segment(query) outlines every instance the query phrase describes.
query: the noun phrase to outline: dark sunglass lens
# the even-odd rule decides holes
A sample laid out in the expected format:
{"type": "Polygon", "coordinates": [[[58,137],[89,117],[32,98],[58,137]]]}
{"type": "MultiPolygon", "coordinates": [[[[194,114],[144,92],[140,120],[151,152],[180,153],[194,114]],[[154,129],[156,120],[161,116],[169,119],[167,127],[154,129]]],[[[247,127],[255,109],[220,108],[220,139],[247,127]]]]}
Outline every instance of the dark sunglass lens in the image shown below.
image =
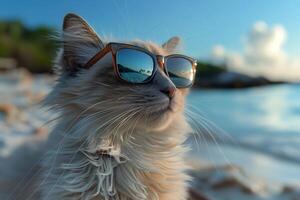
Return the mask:
{"type": "Polygon", "coordinates": [[[194,75],[193,64],[191,61],[185,58],[181,57],[171,57],[166,60],[166,68],[168,72],[170,78],[175,85],[175,86],[180,88],[184,87],[188,87],[192,85],[194,79],[194,75]]]}
{"type": "Polygon", "coordinates": [[[120,77],[124,80],[133,83],[141,83],[145,82],[152,76],[154,68],[154,62],[152,57],[146,53],[145,52],[133,49],[120,49],[117,53],[116,57],[116,61],[120,77]]]}

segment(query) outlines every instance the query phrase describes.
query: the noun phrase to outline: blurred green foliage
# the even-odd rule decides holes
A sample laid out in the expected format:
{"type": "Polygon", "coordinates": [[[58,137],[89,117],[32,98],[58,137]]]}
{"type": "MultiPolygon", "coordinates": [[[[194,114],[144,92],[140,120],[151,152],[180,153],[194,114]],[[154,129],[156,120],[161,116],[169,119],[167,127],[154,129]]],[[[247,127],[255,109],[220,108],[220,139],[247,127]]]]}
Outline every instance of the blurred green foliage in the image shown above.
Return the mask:
{"type": "Polygon", "coordinates": [[[226,72],[228,71],[226,66],[212,64],[210,63],[202,62],[198,61],[197,64],[196,72],[195,85],[201,85],[200,81],[204,79],[202,78],[211,79],[212,79],[217,75],[221,73],[226,72]]]}
{"type": "Polygon", "coordinates": [[[227,71],[227,67],[226,66],[222,66],[216,65],[210,63],[200,62],[198,60],[197,67],[197,76],[209,76],[225,72],[227,71]]]}
{"type": "Polygon", "coordinates": [[[56,49],[56,45],[54,41],[50,39],[50,36],[54,34],[55,30],[51,28],[45,26],[41,26],[34,28],[29,28],[27,27],[19,21],[0,21],[0,57],[6,57],[13,58],[17,60],[19,66],[27,68],[29,71],[38,73],[47,72],[51,72],[52,60],[55,54],[56,49]]]}

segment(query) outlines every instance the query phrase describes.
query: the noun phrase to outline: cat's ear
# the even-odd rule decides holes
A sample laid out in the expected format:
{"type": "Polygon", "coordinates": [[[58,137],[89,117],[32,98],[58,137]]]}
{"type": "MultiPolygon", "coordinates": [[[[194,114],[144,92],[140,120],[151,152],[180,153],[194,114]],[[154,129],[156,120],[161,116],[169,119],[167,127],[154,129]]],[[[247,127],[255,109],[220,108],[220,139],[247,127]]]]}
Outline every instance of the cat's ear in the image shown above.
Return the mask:
{"type": "Polygon", "coordinates": [[[175,36],[171,38],[166,42],[162,45],[163,48],[170,52],[176,51],[178,48],[180,44],[180,40],[181,41],[179,37],[175,36]]]}
{"type": "Polygon", "coordinates": [[[62,37],[63,43],[63,48],[64,70],[73,73],[77,71],[81,67],[93,56],[100,50],[104,47],[103,43],[95,32],[88,24],[84,19],[77,15],[72,13],[68,13],[64,18],[63,27],[63,33],[62,37]]]}

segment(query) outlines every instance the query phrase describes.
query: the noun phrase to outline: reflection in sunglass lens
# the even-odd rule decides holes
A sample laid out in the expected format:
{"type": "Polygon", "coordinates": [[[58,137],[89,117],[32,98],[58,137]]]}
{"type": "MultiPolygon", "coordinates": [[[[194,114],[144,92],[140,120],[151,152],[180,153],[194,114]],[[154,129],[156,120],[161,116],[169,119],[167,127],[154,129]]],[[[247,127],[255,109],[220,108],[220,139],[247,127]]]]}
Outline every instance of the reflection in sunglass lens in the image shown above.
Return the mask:
{"type": "Polygon", "coordinates": [[[166,69],[168,73],[170,78],[177,88],[178,87],[188,87],[192,85],[194,77],[193,63],[189,60],[185,58],[181,57],[171,57],[166,60],[166,69]]]}
{"type": "Polygon", "coordinates": [[[154,62],[151,56],[144,52],[138,50],[132,49],[128,49],[124,48],[126,49],[120,49],[117,53],[116,57],[116,61],[119,73],[121,78],[126,81],[133,83],[142,83],[146,81],[152,76],[154,68],[154,62]]]}

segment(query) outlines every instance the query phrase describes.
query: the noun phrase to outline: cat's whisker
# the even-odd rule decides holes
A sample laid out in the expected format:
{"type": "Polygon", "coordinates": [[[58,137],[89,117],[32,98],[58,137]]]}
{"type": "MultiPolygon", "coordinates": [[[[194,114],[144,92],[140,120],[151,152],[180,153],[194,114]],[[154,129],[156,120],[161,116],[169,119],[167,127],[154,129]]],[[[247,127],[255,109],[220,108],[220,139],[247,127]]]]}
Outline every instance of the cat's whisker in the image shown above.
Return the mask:
{"type": "Polygon", "coordinates": [[[191,124],[193,129],[196,129],[196,133],[197,131],[196,135],[194,130],[192,133],[192,135],[194,138],[197,146],[195,147],[199,150],[200,145],[199,142],[200,140],[201,143],[201,141],[206,139],[201,137],[203,136],[202,135],[200,130],[197,129],[199,129],[198,127],[193,120],[191,116],[190,117],[188,113],[186,113],[187,119],[188,117],[188,122],[191,124]],[[199,141],[197,140],[199,139],[199,141]]]}
{"type": "Polygon", "coordinates": [[[131,128],[131,129],[130,131],[130,127],[128,131],[129,145],[131,142],[131,144],[133,143],[133,139],[134,139],[136,138],[132,138],[134,131],[137,125],[141,119],[143,115],[142,115],[141,111],[139,114],[138,112],[137,120],[135,120],[135,122],[131,128]]]}
{"type": "MultiPolygon", "coordinates": [[[[120,123],[114,128],[113,133],[113,138],[112,140],[114,144],[114,141],[117,133],[118,134],[119,134],[118,131],[121,126],[127,122],[134,116],[135,116],[136,113],[140,111],[138,110],[136,111],[135,112],[128,115],[127,117],[120,121],[120,123]]],[[[124,142],[125,139],[124,138],[127,131],[123,131],[125,132],[121,134],[121,139],[120,137],[121,142],[124,142]]],[[[125,129],[127,128],[128,130],[128,127],[124,127],[125,129]]]]}
{"type": "MultiPolygon", "coordinates": [[[[205,121],[202,121],[202,123],[199,123],[196,119],[195,121],[198,125],[199,126],[203,128],[204,130],[212,140],[212,142],[216,144],[217,149],[219,152],[223,157],[226,162],[231,166],[232,166],[232,164],[228,158],[225,154],[218,142],[218,141],[215,136],[217,134],[215,133],[210,130],[210,126],[207,125],[205,121]]],[[[193,114],[195,113],[190,113],[193,114]]]]}
{"type": "Polygon", "coordinates": [[[114,89],[111,85],[101,82],[98,80],[96,81],[93,82],[93,83],[106,87],[113,89],[114,89]]]}
{"type": "MultiPolygon", "coordinates": [[[[134,110],[134,108],[126,112],[123,112],[125,113],[121,116],[120,117],[121,119],[117,118],[119,119],[113,120],[115,121],[111,123],[115,124],[113,123],[117,121],[119,122],[117,125],[116,124],[112,130],[113,138],[112,140],[114,144],[114,141],[115,137],[120,127],[122,126],[140,110],[139,108],[135,108],[134,110]],[[125,118],[122,117],[125,116],[125,118]]],[[[121,128],[125,128],[127,127],[123,127],[121,128]]]]}
{"type": "Polygon", "coordinates": [[[188,107],[192,107],[193,111],[191,110],[189,111],[193,112],[196,117],[202,120],[202,122],[206,123],[209,128],[213,129],[212,131],[216,132],[215,137],[217,137],[217,139],[222,140],[226,143],[229,141],[225,141],[225,138],[219,136],[218,134],[221,134],[231,141],[233,145],[235,145],[240,146],[239,142],[236,140],[228,133],[223,129],[216,125],[215,123],[204,117],[202,116],[205,114],[200,114],[201,112],[200,113],[199,109],[192,105],[187,105],[188,107]],[[198,112],[195,112],[196,111],[198,112]]]}
{"type": "MultiPolygon", "coordinates": [[[[202,141],[203,141],[206,147],[207,148],[201,148],[205,150],[209,147],[209,145],[207,141],[207,137],[205,135],[205,131],[203,134],[203,132],[200,128],[198,123],[194,120],[196,120],[192,115],[191,117],[190,113],[186,112],[186,114],[189,118],[190,119],[189,122],[192,123],[195,133],[194,131],[192,134],[196,139],[195,139],[197,147],[196,147],[198,151],[200,150],[200,146],[198,146],[199,144],[197,142],[197,135],[200,139],[202,138],[201,142],[202,141]]],[[[214,169],[218,169],[216,165],[214,160],[209,156],[208,156],[209,161],[213,164],[214,169]]],[[[207,151],[208,155],[211,153],[210,151],[207,151]]]]}

